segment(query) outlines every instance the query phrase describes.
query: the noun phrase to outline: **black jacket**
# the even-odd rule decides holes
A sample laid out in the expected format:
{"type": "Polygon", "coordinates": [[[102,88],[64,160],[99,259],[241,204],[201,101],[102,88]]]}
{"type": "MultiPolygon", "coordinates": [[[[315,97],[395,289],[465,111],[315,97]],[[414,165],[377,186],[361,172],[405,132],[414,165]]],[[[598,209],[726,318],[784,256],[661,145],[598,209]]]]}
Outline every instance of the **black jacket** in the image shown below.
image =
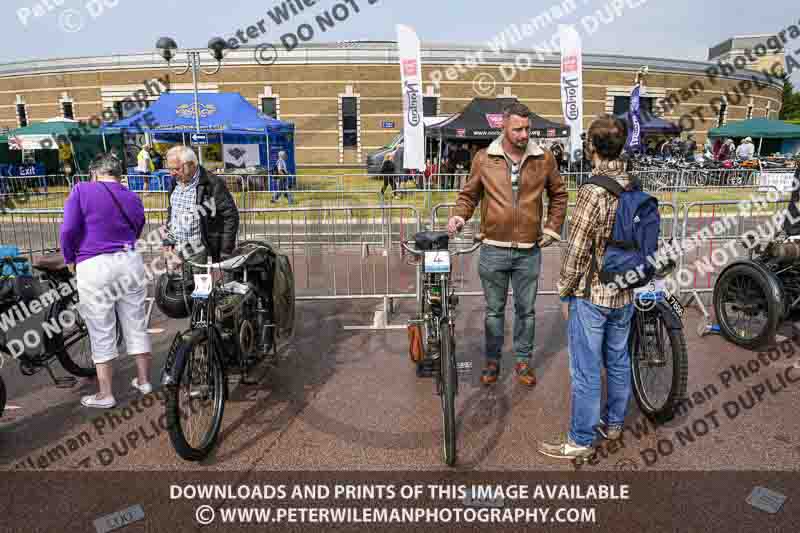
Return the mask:
{"type": "MultiPolygon", "coordinates": [[[[230,256],[235,247],[239,224],[239,215],[237,206],[223,179],[209,172],[201,166],[197,189],[196,202],[200,216],[201,239],[204,246],[209,252],[213,262],[219,261],[225,256],[230,256]]],[[[167,221],[171,220],[171,197],[176,185],[174,184],[170,187],[169,198],[170,204],[167,211],[167,221]]]]}

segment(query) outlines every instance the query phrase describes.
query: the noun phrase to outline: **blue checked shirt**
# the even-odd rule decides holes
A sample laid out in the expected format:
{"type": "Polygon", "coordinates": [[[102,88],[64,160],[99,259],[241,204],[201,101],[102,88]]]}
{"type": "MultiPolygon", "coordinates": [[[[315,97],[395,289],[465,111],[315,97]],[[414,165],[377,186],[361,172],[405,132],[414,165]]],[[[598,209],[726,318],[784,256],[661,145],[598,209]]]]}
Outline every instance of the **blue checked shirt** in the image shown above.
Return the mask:
{"type": "Polygon", "coordinates": [[[196,205],[196,198],[200,172],[199,168],[190,182],[186,186],[178,181],[170,199],[171,211],[169,227],[177,242],[177,246],[184,246],[189,243],[199,243],[201,236],[199,211],[196,205]]]}

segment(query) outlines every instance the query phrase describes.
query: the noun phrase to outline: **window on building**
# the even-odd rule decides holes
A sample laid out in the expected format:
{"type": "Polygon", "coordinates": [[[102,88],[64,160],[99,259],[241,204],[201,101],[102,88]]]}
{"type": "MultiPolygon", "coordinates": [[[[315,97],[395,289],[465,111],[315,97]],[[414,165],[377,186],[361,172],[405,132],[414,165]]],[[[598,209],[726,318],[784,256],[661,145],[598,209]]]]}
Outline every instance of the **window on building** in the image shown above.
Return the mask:
{"type": "Polygon", "coordinates": [[[423,112],[424,116],[434,116],[438,114],[438,97],[432,96],[425,96],[423,100],[423,112]]]}
{"type": "Polygon", "coordinates": [[[63,101],[62,104],[62,114],[63,118],[73,120],[74,118],[73,103],[69,101],[63,101]]]}
{"type": "MultiPolygon", "coordinates": [[[[627,114],[630,107],[630,96],[614,96],[614,107],[613,114],[616,116],[627,114]]],[[[651,97],[640,97],[640,113],[652,113],[653,105],[655,98],[651,97]]]]}
{"type": "Polygon", "coordinates": [[[261,97],[261,112],[265,115],[274,119],[277,119],[277,98],[273,97],[261,97]]]}
{"type": "Polygon", "coordinates": [[[353,148],[357,147],[358,136],[357,132],[358,112],[357,98],[353,97],[342,97],[342,118],[343,140],[343,146],[346,148],[353,148]]]}
{"type": "Polygon", "coordinates": [[[135,101],[132,104],[130,99],[126,101],[118,101],[114,102],[114,109],[118,117],[123,119],[134,115],[146,109],[150,106],[150,101],[141,102],[135,101]]]}
{"type": "Polygon", "coordinates": [[[16,108],[20,127],[26,127],[28,124],[28,119],[26,110],[26,106],[23,102],[23,104],[17,104],[16,108]]]}
{"type": "Polygon", "coordinates": [[[727,111],[727,104],[728,103],[724,102],[720,105],[717,124],[717,127],[721,127],[725,125],[725,119],[727,111]]]}

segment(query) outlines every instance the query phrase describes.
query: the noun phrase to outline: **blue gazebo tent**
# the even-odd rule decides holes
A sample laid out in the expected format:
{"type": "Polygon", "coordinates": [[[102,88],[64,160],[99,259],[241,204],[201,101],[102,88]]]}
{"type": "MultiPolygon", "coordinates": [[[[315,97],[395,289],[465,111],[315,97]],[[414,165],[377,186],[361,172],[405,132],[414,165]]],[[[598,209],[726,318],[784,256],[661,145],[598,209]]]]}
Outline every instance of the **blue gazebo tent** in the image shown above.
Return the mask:
{"type": "MultiPolygon", "coordinates": [[[[235,144],[259,144],[260,165],[267,168],[270,175],[276,167],[278,154],[282,149],[287,155],[287,167],[290,174],[296,174],[294,142],[294,124],[270,118],[262,114],[239,93],[198,93],[200,132],[208,135],[208,143],[235,144]]],[[[104,133],[125,131],[150,135],[154,138],[168,138],[173,142],[191,144],[191,136],[197,132],[194,107],[194,94],[163,93],[150,107],[136,114],[103,127],[104,133]]]]}

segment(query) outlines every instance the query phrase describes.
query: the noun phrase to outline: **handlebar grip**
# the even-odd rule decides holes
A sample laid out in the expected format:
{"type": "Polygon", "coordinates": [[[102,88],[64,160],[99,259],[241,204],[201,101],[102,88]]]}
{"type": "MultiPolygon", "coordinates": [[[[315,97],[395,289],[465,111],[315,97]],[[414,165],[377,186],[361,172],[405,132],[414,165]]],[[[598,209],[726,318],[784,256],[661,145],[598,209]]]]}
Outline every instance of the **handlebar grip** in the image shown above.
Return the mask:
{"type": "Polygon", "coordinates": [[[474,235],[473,239],[475,243],[482,242],[485,238],[485,234],[481,233],[478,233],[474,235]]]}

